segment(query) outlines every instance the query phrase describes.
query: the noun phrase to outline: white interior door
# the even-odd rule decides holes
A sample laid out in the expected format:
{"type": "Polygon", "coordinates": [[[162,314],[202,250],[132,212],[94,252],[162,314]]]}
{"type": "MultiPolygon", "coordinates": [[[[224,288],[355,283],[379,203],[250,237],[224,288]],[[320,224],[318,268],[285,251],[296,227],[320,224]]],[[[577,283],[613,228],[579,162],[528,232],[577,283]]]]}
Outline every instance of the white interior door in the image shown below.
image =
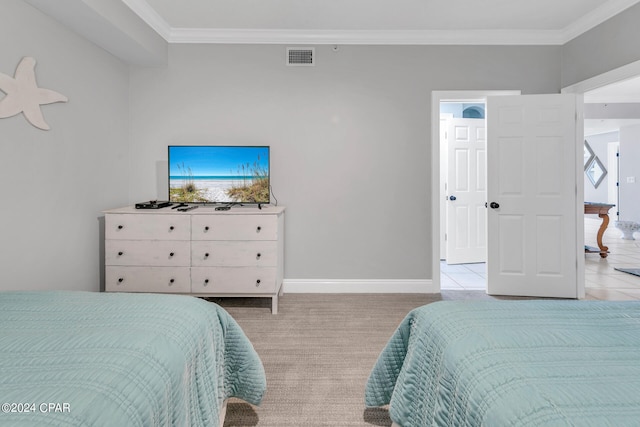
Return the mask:
{"type": "Polygon", "coordinates": [[[488,175],[488,230],[487,293],[494,295],[509,295],[577,298],[584,293],[584,283],[581,292],[578,283],[578,226],[582,227],[583,201],[578,206],[577,167],[578,148],[582,160],[582,132],[578,136],[576,101],[575,95],[531,95],[488,98],[487,107],[488,131],[487,161],[488,175]]]}
{"type": "Polygon", "coordinates": [[[447,153],[448,165],[447,179],[446,224],[446,258],[447,264],[454,264],[486,262],[486,207],[486,128],[484,119],[473,119],[455,118],[448,121],[447,141],[448,145],[447,153]]]}

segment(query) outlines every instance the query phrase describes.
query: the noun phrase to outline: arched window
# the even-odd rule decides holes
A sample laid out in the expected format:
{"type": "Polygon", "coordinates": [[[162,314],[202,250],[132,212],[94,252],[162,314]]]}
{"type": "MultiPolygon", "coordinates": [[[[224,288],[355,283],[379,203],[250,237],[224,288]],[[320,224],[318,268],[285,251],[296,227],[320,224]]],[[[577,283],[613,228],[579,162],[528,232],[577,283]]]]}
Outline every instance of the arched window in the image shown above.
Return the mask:
{"type": "Polygon", "coordinates": [[[473,106],[471,107],[465,108],[463,111],[463,118],[475,118],[484,119],[485,115],[484,109],[480,107],[473,106]]]}

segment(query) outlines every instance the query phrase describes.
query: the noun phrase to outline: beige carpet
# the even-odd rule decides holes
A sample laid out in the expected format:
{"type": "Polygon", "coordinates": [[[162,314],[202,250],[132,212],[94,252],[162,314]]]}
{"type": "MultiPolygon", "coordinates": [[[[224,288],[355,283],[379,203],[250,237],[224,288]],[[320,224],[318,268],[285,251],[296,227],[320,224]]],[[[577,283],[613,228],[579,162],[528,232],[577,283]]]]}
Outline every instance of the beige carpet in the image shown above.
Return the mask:
{"type": "Polygon", "coordinates": [[[235,298],[211,299],[227,310],[237,321],[250,339],[263,362],[267,377],[267,392],[260,407],[255,407],[239,400],[232,400],[228,406],[225,427],[263,426],[281,427],[292,426],[390,426],[391,422],[385,408],[366,409],[364,405],[364,389],[369,373],[382,349],[397,326],[411,309],[441,299],[489,298],[481,291],[450,291],[442,294],[420,295],[398,294],[356,294],[286,294],[281,298],[277,315],[270,314],[270,299],[235,298]]]}

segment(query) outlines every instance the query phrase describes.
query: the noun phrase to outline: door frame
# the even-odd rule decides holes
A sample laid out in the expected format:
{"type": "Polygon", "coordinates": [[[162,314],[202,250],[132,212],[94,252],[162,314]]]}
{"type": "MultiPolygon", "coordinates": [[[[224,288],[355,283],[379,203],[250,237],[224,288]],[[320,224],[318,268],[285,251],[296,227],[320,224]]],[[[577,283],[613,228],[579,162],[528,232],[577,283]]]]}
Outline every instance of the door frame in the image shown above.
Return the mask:
{"type": "Polygon", "coordinates": [[[604,73],[587,79],[566,87],[561,90],[561,93],[583,94],[586,92],[606,86],[611,84],[616,83],[632,78],[640,76],[640,60],[639,60],[604,73]]]}
{"type": "Polygon", "coordinates": [[[616,214],[615,215],[615,220],[619,220],[620,205],[619,204],[619,147],[620,143],[619,142],[611,142],[607,143],[607,164],[609,179],[608,178],[607,193],[608,203],[615,205],[616,214]],[[612,193],[614,194],[612,199],[612,193]]]}
{"type": "MultiPolygon", "coordinates": [[[[444,202],[440,196],[440,103],[445,101],[456,102],[476,102],[480,101],[485,102],[488,96],[521,95],[521,90],[473,90],[467,91],[461,90],[459,91],[432,91],[431,96],[431,133],[432,187],[431,191],[432,195],[431,208],[432,218],[432,237],[440,236],[441,218],[440,212],[441,206],[444,202]]],[[[440,275],[440,238],[432,238],[432,283],[434,288],[439,292],[441,288],[440,275]]]]}
{"type": "MultiPolygon", "coordinates": [[[[454,114],[450,113],[439,114],[440,121],[439,122],[439,131],[440,159],[439,168],[440,166],[439,188],[440,193],[439,196],[441,201],[446,195],[446,191],[443,185],[446,180],[446,176],[444,174],[446,171],[445,164],[447,159],[442,154],[443,150],[448,146],[448,140],[445,140],[442,134],[443,119],[446,125],[449,120],[453,119],[454,114]]],[[[439,253],[440,260],[446,259],[446,219],[446,205],[441,202],[439,209],[440,220],[439,237],[440,244],[439,253]]]]}

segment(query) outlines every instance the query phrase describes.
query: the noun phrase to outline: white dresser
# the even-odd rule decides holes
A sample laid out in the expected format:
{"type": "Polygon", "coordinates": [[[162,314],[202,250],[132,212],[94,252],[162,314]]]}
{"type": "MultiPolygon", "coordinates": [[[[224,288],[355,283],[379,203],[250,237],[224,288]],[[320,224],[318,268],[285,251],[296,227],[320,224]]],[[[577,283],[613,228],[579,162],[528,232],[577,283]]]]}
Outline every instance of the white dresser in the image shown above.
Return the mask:
{"type": "Polygon", "coordinates": [[[217,211],[212,207],[202,206],[186,212],[179,212],[169,207],[155,210],[136,209],[132,206],[105,211],[105,292],[124,292],[181,293],[199,296],[248,296],[272,298],[272,313],[277,314],[278,298],[282,291],[284,264],[284,208],[271,206],[257,207],[239,207],[224,211],[217,211]]]}

